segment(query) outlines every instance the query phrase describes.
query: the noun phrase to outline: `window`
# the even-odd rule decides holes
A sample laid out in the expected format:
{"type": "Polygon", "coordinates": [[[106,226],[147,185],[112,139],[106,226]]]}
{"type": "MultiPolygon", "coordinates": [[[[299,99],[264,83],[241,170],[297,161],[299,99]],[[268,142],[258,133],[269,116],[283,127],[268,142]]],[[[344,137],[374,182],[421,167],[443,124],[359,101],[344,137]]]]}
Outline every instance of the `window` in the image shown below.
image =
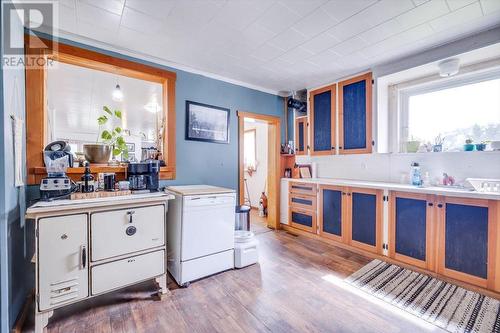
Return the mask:
{"type": "Polygon", "coordinates": [[[257,130],[253,129],[252,130],[248,130],[244,132],[244,167],[246,170],[251,169],[255,170],[256,168],[256,131],[257,130]]]}
{"type": "Polygon", "coordinates": [[[470,139],[474,143],[479,143],[500,140],[500,73],[490,73],[486,76],[482,75],[473,77],[466,80],[458,78],[454,80],[432,84],[422,88],[406,90],[402,92],[401,117],[401,141],[404,145],[401,150],[408,151],[410,146],[415,143],[435,145],[441,140],[443,151],[462,151],[465,141],[470,139]]]}

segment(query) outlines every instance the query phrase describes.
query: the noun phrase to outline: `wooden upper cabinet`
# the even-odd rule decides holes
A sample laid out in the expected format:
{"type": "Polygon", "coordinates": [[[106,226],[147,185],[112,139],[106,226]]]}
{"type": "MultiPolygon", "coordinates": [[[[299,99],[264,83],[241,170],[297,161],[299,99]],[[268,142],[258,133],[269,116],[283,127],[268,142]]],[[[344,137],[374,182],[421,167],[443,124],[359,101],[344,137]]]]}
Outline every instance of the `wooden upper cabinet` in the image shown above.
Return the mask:
{"type": "Polygon", "coordinates": [[[372,153],[372,74],[368,73],[343,81],[339,82],[339,152],[342,154],[347,154],[372,153]]]}
{"type": "Polygon", "coordinates": [[[296,151],[296,155],[307,155],[308,143],[307,118],[307,116],[303,116],[301,117],[297,117],[295,120],[295,139],[296,151]]]}
{"type": "Polygon", "coordinates": [[[311,155],[325,155],[332,154],[335,150],[335,127],[336,93],[336,84],[314,90],[310,92],[310,114],[311,142],[310,147],[311,151],[311,155]]]}

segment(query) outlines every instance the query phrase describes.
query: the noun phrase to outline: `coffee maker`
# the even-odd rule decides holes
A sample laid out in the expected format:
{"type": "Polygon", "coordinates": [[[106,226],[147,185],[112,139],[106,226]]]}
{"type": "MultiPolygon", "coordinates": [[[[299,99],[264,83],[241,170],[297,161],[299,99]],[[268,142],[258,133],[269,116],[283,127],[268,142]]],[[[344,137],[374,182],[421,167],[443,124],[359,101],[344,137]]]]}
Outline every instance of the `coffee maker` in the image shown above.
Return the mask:
{"type": "Polygon", "coordinates": [[[134,192],[140,191],[144,191],[155,192],[159,190],[159,178],[160,164],[158,160],[147,160],[149,161],[137,162],[132,162],[128,164],[127,175],[128,173],[128,180],[130,184],[130,189],[134,192]]]}
{"type": "Polygon", "coordinates": [[[42,200],[46,201],[50,201],[54,199],[62,199],[69,198],[70,194],[74,191],[74,186],[70,178],[66,174],[67,167],[73,167],[73,157],[71,153],[71,148],[65,141],[55,141],[46,146],[43,152],[44,162],[47,173],[47,177],[42,179],[40,186],[40,195],[42,200]]]}

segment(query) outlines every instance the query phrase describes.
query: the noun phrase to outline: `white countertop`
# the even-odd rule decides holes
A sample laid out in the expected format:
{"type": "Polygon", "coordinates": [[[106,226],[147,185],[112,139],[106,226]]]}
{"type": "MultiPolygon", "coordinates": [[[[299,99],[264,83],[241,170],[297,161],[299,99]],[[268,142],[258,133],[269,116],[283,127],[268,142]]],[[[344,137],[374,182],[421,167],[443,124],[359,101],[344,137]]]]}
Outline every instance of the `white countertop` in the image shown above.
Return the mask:
{"type": "Polygon", "coordinates": [[[174,199],[174,195],[164,192],[154,192],[150,193],[125,195],[123,196],[107,197],[86,199],[68,200],[70,199],[47,201],[38,201],[27,209],[26,214],[26,218],[32,218],[37,214],[70,210],[81,209],[98,208],[116,205],[132,204],[154,202],[165,201],[174,199]]]}
{"type": "Polygon", "coordinates": [[[458,197],[494,200],[500,200],[500,193],[480,192],[472,190],[449,187],[439,187],[437,186],[421,187],[414,186],[407,184],[374,181],[354,180],[327,178],[311,178],[307,179],[301,178],[299,179],[283,178],[281,179],[285,181],[291,181],[309,183],[332,185],[357,187],[362,188],[368,188],[397,191],[418,193],[458,197]]]}
{"type": "Polygon", "coordinates": [[[208,185],[183,185],[181,186],[168,186],[166,189],[169,191],[177,193],[185,196],[190,195],[204,195],[208,194],[229,193],[234,193],[235,190],[227,188],[220,187],[208,185]]]}

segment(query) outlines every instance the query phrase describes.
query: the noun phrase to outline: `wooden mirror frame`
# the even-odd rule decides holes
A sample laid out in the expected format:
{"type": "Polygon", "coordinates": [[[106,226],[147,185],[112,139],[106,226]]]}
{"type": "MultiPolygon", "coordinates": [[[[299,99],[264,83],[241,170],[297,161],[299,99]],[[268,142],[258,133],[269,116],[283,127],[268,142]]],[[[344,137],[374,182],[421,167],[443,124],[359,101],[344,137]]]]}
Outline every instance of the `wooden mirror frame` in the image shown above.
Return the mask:
{"type": "MultiPolygon", "coordinates": [[[[116,57],[26,34],[25,39],[26,69],[26,139],[27,181],[29,185],[39,184],[46,175],[42,152],[46,144],[47,132],[47,89],[46,85],[47,73],[47,66],[30,66],[30,57],[38,58],[43,56],[47,62],[51,60],[148,81],[159,83],[163,85],[163,94],[162,99],[166,133],[163,139],[163,156],[166,166],[160,168],[160,179],[175,179],[176,174],[175,155],[175,91],[176,73],[116,57]],[[30,48],[30,45],[40,45],[40,41],[46,45],[46,49],[30,48]]],[[[95,174],[101,172],[115,172],[119,181],[127,178],[125,166],[109,166],[101,164],[91,166],[91,172],[95,174]]],[[[79,180],[85,169],[77,167],[75,168],[68,168],[67,175],[74,180],[79,180]]]]}

